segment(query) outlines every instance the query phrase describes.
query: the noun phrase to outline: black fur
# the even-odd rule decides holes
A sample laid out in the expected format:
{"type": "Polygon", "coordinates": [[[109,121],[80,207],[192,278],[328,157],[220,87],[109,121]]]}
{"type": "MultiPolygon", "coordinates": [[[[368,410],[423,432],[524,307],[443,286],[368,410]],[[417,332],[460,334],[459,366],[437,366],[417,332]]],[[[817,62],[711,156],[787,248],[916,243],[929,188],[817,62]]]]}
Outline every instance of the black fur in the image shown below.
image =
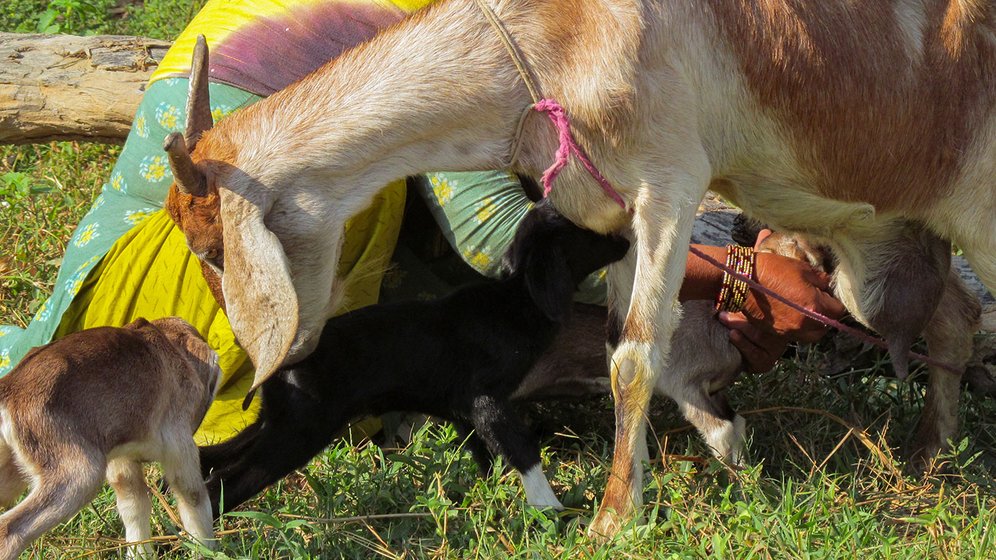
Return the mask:
{"type": "Polygon", "coordinates": [[[408,302],[368,307],[327,321],[316,352],[303,361],[278,373],[262,385],[262,407],[259,420],[230,441],[201,449],[201,459],[216,514],[223,486],[225,511],[235,507],[304,464],[326,447],[353,417],[398,410],[422,412],[453,421],[462,434],[471,434],[467,444],[480,464],[489,467],[494,454],[500,454],[521,473],[540,463],[538,441],[510,408],[508,399],[553,340],[570,311],[572,294],[583,277],[624,256],[629,244],[625,239],[600,235],[573,225],[543,201],[524,218],[506,258],[506,278],[464,287],[444,298],[430,302],[408,302]]]}

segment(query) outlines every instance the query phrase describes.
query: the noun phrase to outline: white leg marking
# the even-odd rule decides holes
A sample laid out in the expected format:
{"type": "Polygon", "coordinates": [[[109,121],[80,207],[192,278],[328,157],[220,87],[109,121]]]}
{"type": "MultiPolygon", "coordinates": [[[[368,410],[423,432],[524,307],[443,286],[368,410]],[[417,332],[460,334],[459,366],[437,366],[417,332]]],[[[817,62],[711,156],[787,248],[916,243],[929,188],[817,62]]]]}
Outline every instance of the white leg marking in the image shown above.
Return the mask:
{"type": "Polygon", "coordinates": [[[210,549],[217,549],[218,542],[213,531],[212,510],[208,494],[201,475],[198,451],[191,437],[176,436],[179,441],[174,443],[168,454],[161,462],[165,474],[177,502],[177,508],[185,530],[199,542],[210,549]]]}
{"type": "MultiPolygon", "coordinates": [[[[135,543],[149,540],[151,536],[150,520],[152,507],[141,464],[128,458],[119,458],[110,461],[107,470],[107,478],[115,492],[118,510],[125,529],[125,540],[130,543],[135,543]]],[[[143,544],[128,546],[127,558],[151,559],[157,556],[151,543],[145,541],[143,544]]]]}
{"type": "Polygon", "coordinates": [[[703,437],[717,458],[731,465],[741,466],[743,459],[743,446],[745,438],[745,419],[737,414],[732,422],[724,422],[715,428],[703,433],[703,437]]]}
{"type": "Polygon", "coordinates": [[[552,508],[558,510],[564,509],[564,506],[560,503],[542,470],[540,464],[536,464],[520,475],[527,499],[527,503],[531,506],[539,508],[552,508]]]}

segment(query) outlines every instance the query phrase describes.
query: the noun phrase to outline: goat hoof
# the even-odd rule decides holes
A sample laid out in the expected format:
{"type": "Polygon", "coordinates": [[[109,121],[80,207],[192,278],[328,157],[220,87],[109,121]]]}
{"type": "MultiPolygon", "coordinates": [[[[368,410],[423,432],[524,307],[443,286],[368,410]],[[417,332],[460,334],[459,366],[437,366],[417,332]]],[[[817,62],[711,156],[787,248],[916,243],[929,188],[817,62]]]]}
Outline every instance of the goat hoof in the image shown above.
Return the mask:
{"type": "Polygon", "coordinates": [[[587,530],[587,534],[590,539],[598,541],[604,541],[609,539],[616,535],[620,530],[622,526],[621,516],[611,509],[604,508],[599,510],[596,515],[589,525],[587,530]]]}
{"type": "Polygon", "coordinates": [[[565,511],[566,508],[559,501],[555,500],[555,503],[527,503],[527,506],[545,512],[550,512],[555,514],[561,512],[565,511]]]}

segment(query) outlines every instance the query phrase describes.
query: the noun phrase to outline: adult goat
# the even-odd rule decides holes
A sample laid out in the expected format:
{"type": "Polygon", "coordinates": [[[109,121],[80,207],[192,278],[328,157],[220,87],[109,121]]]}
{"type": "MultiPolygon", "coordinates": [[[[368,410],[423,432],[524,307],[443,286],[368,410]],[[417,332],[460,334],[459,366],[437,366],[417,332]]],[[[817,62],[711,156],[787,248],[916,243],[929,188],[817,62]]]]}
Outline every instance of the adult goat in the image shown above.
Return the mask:
{"type": "MultiPolygon", "coordinates": [[[[905,343],[889,335],[899,310],[905,323],[923,326],[932,353],[961,369],[967,359],[979,304],[958,280],[946,280],[947,245],[956,241],[990,291],[996,289],[996,110],[996,65],[993,3],[986,0],[897,0],[874,2],[839,0],[501,0],[491,4],[542,93],[567,107],[575,136],[626,204],[619,207],[580,166],[566,166],[550,196],[559,210],[575,222],[599,232],[631,231],[635,250],[610,271],[610,302],[622,335],[610,361],[617,425],[613,466],[594,532],[611,534],[642,500],[640,450],[645,444],[645,412],[681,310],[676,300],[696,205],[709,187],[778,230],[800,231],[830,247],[839,259],[834,290],[855,317],[890,337],[896,350],[905,343]],[[936,281],[910,281],[910,270],[929,270],[936,281]]],[[[257,386],[285,362],[309,353],[329,312],[344,220],[360,211],[386,181],[424,171],[498,168],[509,165],[518,146],[517,170],[536,177],[553,159],[558,137],[543,115],[531,114],[518,126],[531,97],[517,68],[484,11],[474,2],[444,0],[400,23],[287,88],[227,118],[212,129],[202,94],[194,95],[187,140],[171,137],[168,148],[177,183],[171,197],[217,196],[225,251],[222,283],[234,331],[257,367],[257,386]]],[[[959,375],[932,366],[924,411],[916,438],[919,457],[931,458],[956,434],[959,375]]],[[[687,388],[676,378],[667,393],[682,405],[687,388]]],[[[758,309],[780,304],[757,295],[758,309]]]]}

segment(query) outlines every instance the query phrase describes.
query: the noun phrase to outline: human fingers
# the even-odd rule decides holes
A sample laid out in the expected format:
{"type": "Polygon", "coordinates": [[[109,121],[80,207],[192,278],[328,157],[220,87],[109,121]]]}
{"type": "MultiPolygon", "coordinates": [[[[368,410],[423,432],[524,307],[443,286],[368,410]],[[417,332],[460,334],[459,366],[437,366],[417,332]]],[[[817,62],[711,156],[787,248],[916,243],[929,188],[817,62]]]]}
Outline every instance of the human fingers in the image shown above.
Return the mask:
{"type": "Polygon", "coordinates": [[[745,327],[752,327],[752,326],[744,313],[740,312],[734,312],[722,311],[718,313],[718,318],[721,323],[728,328],[740,330],[745,327]]]}
{"type": "Polygon", "coordinates": [[[756,344],[741,331],[735,329],[730,331],[729,336],[730,341],[742,355],[744,362],[744,369],[751,373],[762,373],[770,370],[777,364],[778,356],[773,355],[766,349],[756,344]]]}
{"type": "Polygon", "coordinates": [[[813,269],[808,263],[802,263],[800,260],[800,265],[805,266],[807,270],[803,275],[804,279],[814,286],[818,288],[822,291],[828,292],[832,291],[831,283],[832,279],[832,276],[820,270],[813,269]]]}
{"type": "Polygon", "coordinates": [[[746,363],[746,369],[754,373],[767,371],[771,369],[784,352],[788,342],[786,337],[760,329],[741,313],[734,313],[720,312],[719,317],[720,322],[731,329],[730,339],[742,354],[746,363]]]}
{"type": "MultiPolygon", "coordinates": [[[[793,331],[785,333],[788,337],[797,342],[810,343],[816,342],[826,335],[831,326],[825,321],[808,316],[803,316],[802,322],[793,331]]],[[[818,292],[816,299],[821,300],[825,297],[829,298],[826,302],[820,303],[816,303],[814,306],[819,314],[827,318],[837,319],[840,315],[834,305],[841,305],[836,300],[822,292],[818,292]]]]}
{"type": "Polygon", "coordinates": [[[834,319],[839,319],[847,314],[847,310],[843,303],[830,294],[823,290],[816,294],[817,302],[817,309],[820,309],[823,314],[834,319]]]}

